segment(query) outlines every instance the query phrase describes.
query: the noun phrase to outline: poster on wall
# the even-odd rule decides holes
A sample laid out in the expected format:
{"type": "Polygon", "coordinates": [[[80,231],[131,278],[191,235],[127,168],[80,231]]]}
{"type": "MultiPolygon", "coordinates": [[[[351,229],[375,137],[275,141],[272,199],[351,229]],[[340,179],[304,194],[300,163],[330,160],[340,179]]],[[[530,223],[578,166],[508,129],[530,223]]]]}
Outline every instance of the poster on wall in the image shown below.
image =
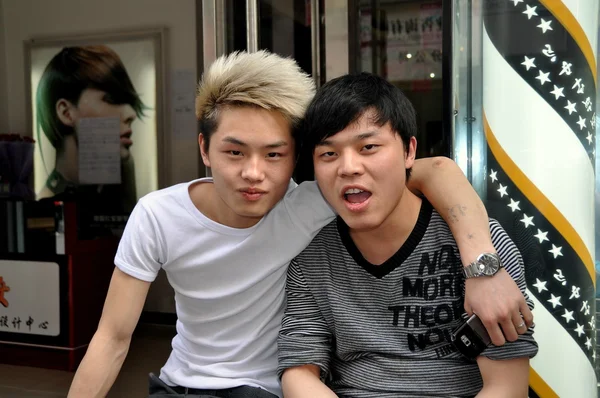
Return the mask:
{"type": "Polygon", "coordinates": [[[124,222],[139,198],[159,188],[164,176],[166,163],[164,156],[168,153],[163,136],[163,50],[164,29],[153,29],[148,31],[32,39],[26,43],[26,55],[30,124],[36,143],[34,158],[34,188],[36,199],[55,198],[75,193],[80,203],[90,204],[87,223],[102,222],[107,219],[124,222]]]}

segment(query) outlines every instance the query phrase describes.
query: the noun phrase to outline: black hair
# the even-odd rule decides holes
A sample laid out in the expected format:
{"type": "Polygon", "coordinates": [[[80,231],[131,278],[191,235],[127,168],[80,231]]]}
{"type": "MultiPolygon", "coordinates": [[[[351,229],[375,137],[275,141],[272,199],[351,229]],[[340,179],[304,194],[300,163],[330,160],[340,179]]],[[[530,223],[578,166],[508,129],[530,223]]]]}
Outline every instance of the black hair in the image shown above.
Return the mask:
{"type": "MultiPolygon", "coordinates": [[[[303,134],[296,171],[296,181],[313,180],[314,170],[312,158],[314,150],[319,143],[343,130],[352,123],[354,123],[368,111],[372,109],[375,113],[374,123],[380,127],[389,122],[393,131],[401,137],[406,152],[411,138],[417,133],[416,113],[412,104],[402,91],[383,78],[369,73],[363,73],[347,75],[333,79],[322,86],[317,92],[308,108],[301,126],[303,134]]],[[[410,169],[406,169],[408,179],[410,175],[410,169]]]]}

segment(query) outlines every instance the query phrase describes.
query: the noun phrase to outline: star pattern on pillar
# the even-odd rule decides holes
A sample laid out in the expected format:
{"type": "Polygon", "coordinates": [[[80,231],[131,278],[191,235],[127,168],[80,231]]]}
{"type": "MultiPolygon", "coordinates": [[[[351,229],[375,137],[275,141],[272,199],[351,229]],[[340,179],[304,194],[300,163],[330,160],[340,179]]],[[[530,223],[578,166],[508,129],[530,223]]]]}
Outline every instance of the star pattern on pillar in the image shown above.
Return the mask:
{"type": "Polygon", "coordinates": [[[534,6],[521,0],[508,0],[515,9],[519,11],[523,18],[536,27],[537,40],[544,41],[537,52],[522,55],[520,67],[531,74],[532,81],[545,93],[549,94],[563,112],[563,116],[584,147],[592,164],[595,164],[595,146],[594,142],[596,133],[595,96],[593,87],[587,87],[577,68],[583,66],[574,64],[575,60],[571,59],[563,52],[556,52],[553,47],[552,34],[554,25],[561,26],[552,14],[540,15],[545,13],[540,12],[538,5],[534,6]],[[552,63],[544,65],[544,60],[548,60],[552,63]],[[554,81],[562,79],[564,84],[554,81]]]}
{"type": "MultiPolygon", "coordinates": [[[[570,265],[559,262],[564,257],[563,246],[553,241],[550,231],[536,226],[534,215],[525,213],[522,205],[523,201],[519,191],[508,193],[510,184],[506,183],[508,178],[501,169],[492,169],[487,173],[488,181],[493,185],[492,192],[509,208],[511,213],[515,213],[521,225],[530,231],[536,243],[548,254],[552,260],[557,262],[555,270],[548,274],[546,280],[542,277],[535,278],[535,282],[529,286],[532,290],[551,312],[556,311],[555,318],[585,349],[589,338],[590,344],[595,344],[595,318],[588,300],[583,300],[580,287],[570,282],[564,274],[562,270],[570,265]],[[560,291],[555,288],[550,286],[560,286],[560,291]],[[585,320],[582,324],[581,320],[585,320]]],[[[594,360],[590,352],[590,359],[594,360]]]]}

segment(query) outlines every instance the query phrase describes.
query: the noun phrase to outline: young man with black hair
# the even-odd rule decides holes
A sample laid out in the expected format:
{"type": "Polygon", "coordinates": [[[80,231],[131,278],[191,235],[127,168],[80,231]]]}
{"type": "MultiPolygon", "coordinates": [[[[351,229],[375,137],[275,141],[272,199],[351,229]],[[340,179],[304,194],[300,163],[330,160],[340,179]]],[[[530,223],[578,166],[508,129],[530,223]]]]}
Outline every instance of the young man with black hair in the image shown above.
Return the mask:
{"type": "Polygon", "coordinates": [[[461,324],[464,311],[464,286],[477,280],[495,278],[489,275],[501,273],[513,277],[525,298],[525,281],[522,259],[514,244],[495,220],[489,222],[493,243],[498,253],[485,253],[463,269],[457,244],[448,225],[426,199],[421,199],[405,187],[415,163],[416,141],[416,116],[411,103],[400,90],[382,78],[365,73],[337,78],[324,85],[309,106],[305,118],[305,144],[302,156],[310,156],[321,193],[340,216],[320,231],[307,248],[290,263],[287,281],[287,306],[279,336],[279,372],[285,397],[409,397],[421,396],[436,397],[527,397],[529,358],[537,354],[537,345],[522,318],[518,316],[502,324],[504,334],[520,335],[516,341],[500,346],[490,346],[474,361],[462,356],[451,343],[451,332],[461,324]]]}

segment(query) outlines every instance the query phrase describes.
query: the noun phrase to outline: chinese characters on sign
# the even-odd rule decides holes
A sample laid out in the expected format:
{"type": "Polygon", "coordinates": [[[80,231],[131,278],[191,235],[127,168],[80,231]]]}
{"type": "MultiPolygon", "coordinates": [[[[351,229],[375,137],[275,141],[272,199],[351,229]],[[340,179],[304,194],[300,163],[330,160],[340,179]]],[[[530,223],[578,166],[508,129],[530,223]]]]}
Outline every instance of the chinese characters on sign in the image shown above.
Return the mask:
{"type": "Polygon", "coordinates": [[[22,319],[27,319],[23,326],[21,324],[23,322],[19,316],[13,317],[11,321],[8,316],[4,315],[5,316],[0,316],[0,332],[8,330],[5,329],[12,329],[11,331],[17,332],[23,330],[27,330],[31,333],[36,328],[44,330],[48,330],[48,321],[37,322],[30,316],[22,319]]]}
{"type": "Polygon", "coordinates": [[[10,260],[0,260],[0,332],[36,335],[55,336],[60,335],[60,266],[54,262],[22,261],[10,260]]]}

